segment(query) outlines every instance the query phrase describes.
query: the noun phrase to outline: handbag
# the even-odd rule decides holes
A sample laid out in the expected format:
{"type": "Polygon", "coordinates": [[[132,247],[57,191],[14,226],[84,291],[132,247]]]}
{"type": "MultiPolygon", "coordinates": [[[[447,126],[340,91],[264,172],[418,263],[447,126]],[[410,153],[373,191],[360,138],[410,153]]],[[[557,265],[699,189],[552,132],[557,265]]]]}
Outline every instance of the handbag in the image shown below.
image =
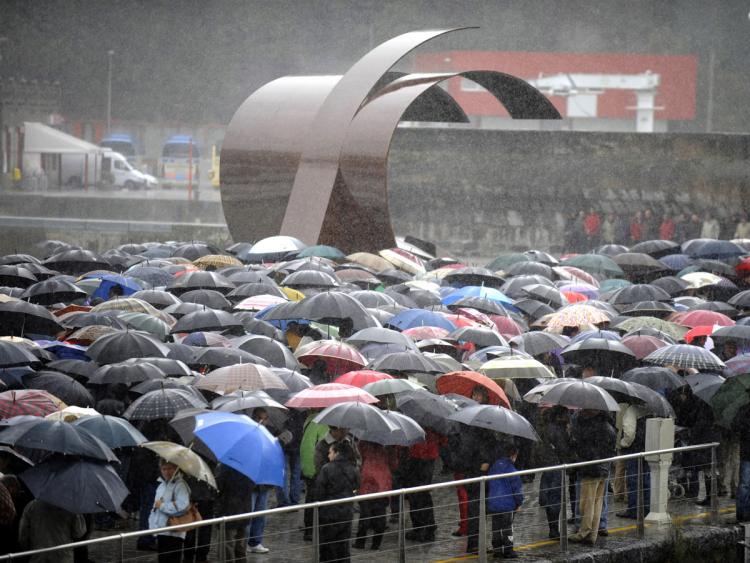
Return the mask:
{"type": "MultiPolygon", "coordinates": [[[[190,503],[185,512],[179,516],[170,516],[167,521],[168,526],[174,526],[193,523],[203,520],[202,516],[198,510],[194,503],[190,503]]],[[[197,526],[181,530],[184,531],[189,531],[196,528],[197,526]]],[[[174,503],[174,489],[172,492],[172,499],[174,503]]]]}

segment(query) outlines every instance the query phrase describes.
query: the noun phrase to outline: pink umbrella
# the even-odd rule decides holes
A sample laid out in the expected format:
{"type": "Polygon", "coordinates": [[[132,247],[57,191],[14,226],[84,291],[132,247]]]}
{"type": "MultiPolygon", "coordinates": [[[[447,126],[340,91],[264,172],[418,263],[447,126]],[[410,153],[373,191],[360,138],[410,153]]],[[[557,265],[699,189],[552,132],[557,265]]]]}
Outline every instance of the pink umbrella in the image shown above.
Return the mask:
{"type": "Polygon", "coordinates": [[[520,335],[525,331],[511,318],[497,315],[492,315],[491,318],[500,334],[507,339],[520,335]]]}
{"type": "Polygon", "coordinates": [[[323,360],[326,364],[326,373],[333,375],[340,375],[352,370],[356,370],[363,367],[368,364],[368,360],[354,347],[342,342],[328,340],[324,340],[312,344],[305,348],[304,352],[298,358],[299,361],[309,367],[317,360],[323,360]]]}
{"type": "Polygon", "coordinates": [[[633,335],[622,338],[621,342],[633,352],[639,361],[654,351],[668,345],[668,343],[656,337],[648,335],[633,335]]]}
{"type": "Polygon", "coordinates": [[[354,401],[366,403],[377,403],[378,399],[369,393],[357,387],[340,383],[331,383],[314,386],[299,392],[286,402],[285,406],[293,408],[324,408],[334,404],[350,401],[354,401]]]}
{"type": "Polygon", "coordinates": [[[357,387],[362,388],[367,384],[385,379],[394,379],[391,375],[373,370],[359,370],[347,372],[335,379],[334,382],[357,387]]]}
{"type": "Polygon", "coordinates": [[[408,336],[416,341],[428,339],[441,339],[447,336],[451,332],[441,327],[425,326],[416,326],[402,331],[403,334],[408,336]]]}
{"type": "Polygon", "coordinates": [[[276,305],[288,302],[289,300],[275,295],[267,294],[262,294],[246,298],[234,306],[234,310],[253,311],[260,311],[271,305],[276,305]]]}
{"type": "Polygon", "coordinates": [[[464,316],[485,326],[493,328],[494,323],[491,316],[472,308],[457,308],[456,313],[461,316],[464,316]]]}

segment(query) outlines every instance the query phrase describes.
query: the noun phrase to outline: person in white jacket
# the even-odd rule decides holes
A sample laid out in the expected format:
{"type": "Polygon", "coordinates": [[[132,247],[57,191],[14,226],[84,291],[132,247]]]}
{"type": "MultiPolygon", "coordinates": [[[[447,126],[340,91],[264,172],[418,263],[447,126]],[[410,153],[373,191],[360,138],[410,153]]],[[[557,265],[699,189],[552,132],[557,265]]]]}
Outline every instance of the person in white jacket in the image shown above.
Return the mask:
{"type": "MultiPolygon", "coordinates": [[[[160,460],[160,469],[161,475],[155,497],[155,501],[149,519],[149,529],[154,529],[167,527],[169,518],[173,516],[181,516],[187,511],[190,505],[190,490],[187,484],[183,479],[178,467],[174,464],[165,460],[160,460]]],[[[182,551],[186,532],[170,532],[166,531],[156,534],[159,563],[180,563],[182,558],[182,551]]]]}

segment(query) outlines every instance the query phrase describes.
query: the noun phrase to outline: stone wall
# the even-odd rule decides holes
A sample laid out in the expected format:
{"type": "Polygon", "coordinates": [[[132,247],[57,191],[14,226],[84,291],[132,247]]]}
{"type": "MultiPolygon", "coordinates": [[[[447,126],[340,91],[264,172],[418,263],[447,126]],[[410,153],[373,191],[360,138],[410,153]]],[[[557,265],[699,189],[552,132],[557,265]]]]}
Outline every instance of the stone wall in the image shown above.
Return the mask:
{"type": "Polygon", "coordinates": [[[391,148],[389,178],[391,215],[396,232],[431,240],[450,252],[466,257],[489,257],[505,250],[534,248],[562,251],[563,231],[568,214],[594,206],[601,211],[629,215],[639,209],[652,208],[657,216],[664,211],[714,212],[726,221],[745,204],[750,186],[750,135],[642,134],[524,131],[492,131],[461,129],[419,129],[403,128],[398,131],[391,148]]]}

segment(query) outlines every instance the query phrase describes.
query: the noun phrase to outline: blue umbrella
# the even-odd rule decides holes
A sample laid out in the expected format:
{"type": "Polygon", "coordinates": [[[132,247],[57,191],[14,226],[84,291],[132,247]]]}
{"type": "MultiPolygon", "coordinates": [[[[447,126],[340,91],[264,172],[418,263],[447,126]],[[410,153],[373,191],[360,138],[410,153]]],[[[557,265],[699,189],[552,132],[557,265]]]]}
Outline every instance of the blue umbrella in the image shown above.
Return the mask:
{"type": "Polygon", "coordinates": [[[720,259],[733,258],[747,254],[747,250],[732,242],[724,240],[709,240],[701,243],[691,245],[688,251],[691,256],[695,258],[720,259]]]}
{"type": "Polygon", "coordinates": [[[431,326],[443,328],[451,332],[456,328],[453,323],[440,314],[422,309],[410,309],[396,315],[389,320],[387,324],[401,330],[421,326],[431,326]]]}
{"type": "Polygon", "coordinates": [[[285,481],[285,457],[279,441],[263,426],[244,415],[225,412],[213,412],[195,416],[194,435],[202,441],[213,453],[219,462],[229,466],[251,479],[256,484],[283,486],[285,481]]]}
{"type": "Polygon", "coordinates": [[[138,291],[144,289],[134,278],[118,275],[107,274],[102,276],[97,275],[87,276],[89,278],[96,278],[101,280],[99,286],[90,297],[95,298],[108,299],[110,290],[114,287],[119,287],[125,296],[130,295],[138,291]]]}
{"type": "Polygon", "coordinates": [[[476,297],[485,298],[494,301],[511,310],[518,311],[514,306],[514,301],[502,292],[494,288],[483,286],[464,286],[454,291],[442,299],[443,305],[449,305],[465,297],[476,297]]]}
{"type": "Polygon", "coordinates": [[[678,271],[683,269],[688,266],[692,263],[692,259],[686,254],[673,254],[659,258],[659,261],[671,270],[678,271]]]}

